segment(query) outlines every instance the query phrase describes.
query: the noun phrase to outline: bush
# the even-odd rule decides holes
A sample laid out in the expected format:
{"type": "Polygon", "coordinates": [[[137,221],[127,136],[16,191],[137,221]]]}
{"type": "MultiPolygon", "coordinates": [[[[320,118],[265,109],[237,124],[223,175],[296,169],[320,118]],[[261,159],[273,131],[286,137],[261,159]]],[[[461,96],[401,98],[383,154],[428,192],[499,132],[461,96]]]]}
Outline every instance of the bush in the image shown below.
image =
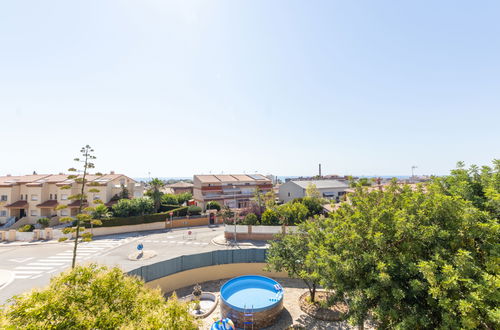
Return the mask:
{"type": "Polygon", "coordinates": [[[198,206],[194,205],[190,205],[192,206],[189,206],[187,211],[189,215],[200,215],[202,211],[202,208],[198,206]]]}
{"type": "Polygon", "coordinates": [[[44,228],[45,228],[49,226],[49,224],[50,220],[48,218],[44,217],[45,218],[41,218],[37,220],[37,223],[41,225],[43,229],[44,228]]]}
{"type": "Polygon", "coordinates": [[[162,194],[161,200],[162,204],[171,205],[179,205],[178,199],[177,199],[176,195],[172,194],[164,194],[163,196],[162,194]]]}
{"type": "MultiPolygon", "coordinates": [[[[177,217],[186,216],[188,207],[184,206],[167,212],[152,214],[143,215],[126,217],[114,217],[102,222],[102,225],[94,225],[94,227],[108,227],[128,225],[133,225],[147,223],[160,222],[170,218],[170,212],[174,212],[173,216],[177,217]]],[[[90,224],[85,224],[86,228],[90,227],[90,224]]]]}
{"type": "Polygon", "coordinates": [[[32,224],[28,224],[24,226],[19,228],[18,231],[21,232],[32,232],[34,230],[34,226],[32,224]]]}
{"type": "Polygon", "coordinates": [[[36,289],[26,294],[17,296],[12,299],[11,304],[0,311],[0,327],[10,329],[161,329],[198,329],[198,322],[189,312],[188,305],[178,301],[175,295],[166,301],[159,289],[152,289],[145,286],[143,281],[137,277],[124,274],[122,270],[116,267],[112,268],[92,264],[85,266],[78,266],[51,279],[49,286],[43,289],[36,289]]]}
{"type": "Polygon", "coordinates": [[[222,210],[221,209],[221,205],[218,202],[214,201],[209,201],[208,203],[207,201],[206,208],[208,210],[214,209],[218,211],[222,210]]]}
{"type": "Polygon", "coordinates": [[[300,203],[288,203],[281,205],[277,209],[280,217],[285,223],[287,225],[295,225],[305,221],[309,214],[309,210],[304,204],[300,203]]]}
{"type": "Polygon", "coordinates": [[[261,223],[263,225],[279,225],[280,223],[279,214],[273,209],[268,209],[262,214],[261,223]]]}
{"type": "Polygon", "coordinates": [[[186,202],[192,199],[192,194],[188,192],[184,193],[183,193],[176,195],[175,195],[177,199],[178,204],[181,205],[186,202]]]}
{"type": "Polygon", "coordinates": [[[141,215],[150,214],[154,211],[154,203],[152,199],[148,198],[136,198],[134,199],[123,199],[119,200],[116,204],[112,206],[112,210],[113,216],[118,217],[124,217],[141,215]]]}
{"type": "Polygon", "coordinates": [[[256,225],[258,223],[258,219],[256,214],[252,213],[250,213],[246,215],[244,219],[243,224],[250,225],[256,225]]]}

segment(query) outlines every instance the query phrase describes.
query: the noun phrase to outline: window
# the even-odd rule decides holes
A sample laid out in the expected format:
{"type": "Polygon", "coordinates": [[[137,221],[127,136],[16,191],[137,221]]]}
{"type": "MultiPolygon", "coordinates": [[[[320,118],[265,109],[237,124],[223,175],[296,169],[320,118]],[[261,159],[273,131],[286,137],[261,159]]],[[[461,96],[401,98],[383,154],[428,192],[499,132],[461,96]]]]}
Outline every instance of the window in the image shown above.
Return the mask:
{"type": "Polygon", "coordinates": [[[54,199],[53,198],[53,195],[51,193],[49,199],[50,200],[54,199]]]}
{"type": "Polygon", "coordinates": [[[23,200],[23,195],[21,193],[20,197],[20,200],[23,200]]]}
{"type": "Polygon", "coordinates": [[[54,200],[57,200],[57,194],[54,194],[54,200]]]}
{"type": "Polygon", "coordinates": [[[288,197],[290,197],[290,192],[288,192],[288,197]]]}
{"type": "Polygon", "coordinates": [[[7,211],[3,210],[1,211],[0,212],[0,217],[6,217],[7,215],[7,211]]]}
{"type": "Polygon", "coordinates": [[[8,200],[8,196],[6,195],[1,195],[0,200],[1,201],[7,201],[8,200]]]}
{"type": "Polygon", "coordinates": [[[125,179],[120,179],[120,185],[125,185],[125,179]]]}
{"type": "Polygon", "coordinates": [[[61,216],[68,216],[69,214],[67,209],[62,209],[61,212],[61,216]]]}
{"type": "Polygon", "coordinates": [[[32,215],[30,216],[37,216],[37,210],[31,210],[30,214],[32,215]]]}
{"type": "Polygon", "coordinates": [[[28,200],[28,196],[29,195],[25,194],[25,200],[28,200]]]}
{"type": "Polygon", "coordinates": [[[32,194],[31,197],[31,201],[38,201],[38,195],[34,194],[32,194]]]}
{"type": "Polygon", "coordinates": [[[61,200],[67,200],[68,199],[68,195],[66,194],[61,194],[61,200]]]}

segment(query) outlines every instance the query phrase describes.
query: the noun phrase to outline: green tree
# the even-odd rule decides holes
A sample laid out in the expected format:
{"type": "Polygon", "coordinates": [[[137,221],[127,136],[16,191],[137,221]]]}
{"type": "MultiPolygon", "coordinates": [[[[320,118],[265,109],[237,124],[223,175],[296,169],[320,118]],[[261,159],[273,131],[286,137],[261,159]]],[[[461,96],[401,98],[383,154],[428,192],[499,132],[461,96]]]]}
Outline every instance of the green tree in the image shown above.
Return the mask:
{"type": "Polygon", "coordinates": [[[136,277],[125,275],[120,268],[110,268],[91,264],[87,266],[78,266],[73,269],[52,278],[49,287],[42,289],[35,289],[29,293],[12,298],[9,305],[0,314],[0,327],[10,329],[151,329],[198,329],[198,323],[188,310],[188,306],[179,302],[174,295],[166,301],[159,289],[151,289],[146,287],[143,281],[136,277]]]}
{"type": "Polygon", "coordinates": [[[261,217],[261,224],[264,225],[279,225],[280,223],[280,217],[276,209],[266,209],[268,210],[264,211],[261,217]]]}
{"type": "Polygon", "coordinates": [[[306,188],[306,196],[312,198],[319,199],[323,196],[321,196],[321,192],[318,190],[316,185],[311,183],[310,182],[306,188]]]}
{"type": "Polygon", "coordinates": [[[124,184],[121,184],[121,190],[119,194],[118,193],[118,198],[121,199],[128,199],[130,198],[130,194],[128,189],[127,188],[124,184]]]}
{"type": "Polygon", "coordinates": [[[308,217],[312,217],[316,215],[319,215],[323,213],[323,200],[318,198],[312,197],[304,197],[301,202],[308,210],[308,217]]]}
{"type": "Polygon", "coordinates": [[[277,272],[286,271],[290,278],[298,278],[302,279],[308,288],[310,295],[310,301],[315,303],[315,297],[316,291],[320,278],[317,267],[317,262],[315,258],[309,258],[311,252],[309,248],[308,235],[301,231],[300,232],[283,235],[284,234],[277,235],[277,240],[271,241],[266,257],[267,264],[266,269],[269,271],[275,271],[277,272]]]}
{"type": "Polygon", "coordinates": [[[192,194],[188,192],[184,192],[186,193],[183,193],[175,195],[178,204],[181,205],[187,202],[192,199],[192,194]]]}
{"type": "MultiPolygon", "coordinates": [[[[75,218],[69,217],[63,217],[58,220],[61,222],[69,222],[73,221],[74,225],[73,227],[67,227],[62,230],[64,234],[74,233],[75,235],[73,250],[72,269],[76,266],[77,247],[80,241],[90,241],[92,237],[91,232],[84,232],[85,230],[84,224],[92,222],[92,217],[88,212],[84,212],[84,207],[87,202],[87,192],[92,193],[98,193],[100,190],[94,187],[99,185],[99,183],[93,182],[88,183],[87,177],[90,173],[88,172],[95,167],[93,162],[96,158],[94,155],[94,150],[88,145],[80,149],[81,158],[76,158],[73,160],[81,165],[81,169],[71,168],[67,171],[74,172],[80,172],[82,175],[69,175],[68,179],[74,182],[75,188],[79,190],[79,193],[69,196],[68,199],[78,204],[78,210],[75,218]],[[88,185],[93,188],[87,189],[88,185]],[[79,235],[81,231],[83,234],[79,235]]],[[[67,205],[60,204],[56,208],[57,210],[67,208],[67,205]]],[[[71,189],[73,185],[69,184],[68,185],[62,186],[61,189],[71,189]]],[[[102,200],[93,200],[94,204],[101,204],[102,200]]],[[[65,240],[68,238],[61,238],[60,241],[65,240]]]]}
{"type": "Polygon", "coordinates": [[[109,210],[109,208],[103,204],[99,204],[94,207],[87,208],[86,211],[90,213],[92,218],[90,222],[91,226],[91,231],[92,233],[93,226],[96,225],[102,225],[102,221],[111,218],[112,214],[109,210]]]}
{"type": "Polygon", "coordinates": [[[179,205],[179,201],[176,195],[172,194],[163,194],[161,199],[161,203],[165,205],[179,205]]]}
{"type": "Polygon", "coordinates": [[[221,206],[218,202],[214,201],[209,201],[208,203],[207,201],[206,208],[207,210],[214,209],[218,211],[222,210],[221,209],[221,206]]]}
{"type": "Polygon", "coordinates": [[[161,205],[162,197],[163,193],[161,191],[161,187],[162,189],[165,185],[163,181],[157,178],[153,178],[148,184],[149,184],[148,196],[153,200],[154,206],[154,212],[157,213],[161,205]]]}
{"type": "Polygon", "coordinates": [[[304,204],[300,203],[286,203],[277,207],[278,213],[282,223],[286,225],[295,225],[304,222],[308,218],[309,212],[308,208],[304,204]]]}
{"type": "Polygon", "coordinates": [[[448,196],[423,186],[413,189],[409,186],[399,186],[395,182],[383,191],[369,191],[359,185],[350,197],[350,202],[342,204],[329,218],[316,220],[305,224],[310,238],[310,257],[317,260],[322,285],[335,291],[338,299],[345,299],[349,306],[349,317],[352,322],[362,324],[370,312],[381,328],[417,329],[430,328],[454,329],[459,328],[499,328],[499,278],[500,232],[498,221],[492,220],[488,214],[475,208],[467,201],[457,196],[448,196]]]}
{"type": "Polygon", "coordinates": [[[194,205],[190,205],[187,210],[189,216],[190,215],[197,215],[201,214],[202,210],[202,208],[198,206],[194,205]]]}
{"type": "Polygon", "coordinates": [[[249,213],[245,216],[244,220],[244,224],[249,225],[256,225],[258,222],[258,218],[256,214],[253,213],[249,213]]]}

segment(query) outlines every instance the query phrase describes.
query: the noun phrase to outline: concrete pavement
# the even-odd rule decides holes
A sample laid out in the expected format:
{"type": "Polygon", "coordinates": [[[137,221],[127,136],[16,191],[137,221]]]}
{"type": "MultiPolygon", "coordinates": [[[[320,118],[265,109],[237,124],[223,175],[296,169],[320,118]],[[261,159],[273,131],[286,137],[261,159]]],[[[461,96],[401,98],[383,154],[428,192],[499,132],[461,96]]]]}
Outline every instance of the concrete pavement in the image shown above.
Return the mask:
{"type": "MultiPolygon", "coordinates": [[[[212,228],[206,226],[202,227],[173,229],[173,231],[140,232],[99,237],[92,241],[79,244],[77,258],[78,263],[85,263],[94,262],[111,266],[117,266],[126,271],[132,270],[141,266],[184,255],[206,252],[218,249],[247,248],[257,247],[255,245],[235,246],[216,245],[211,242],[214,238],[223,234],[223,226],[212,228]],[[138,243],[143,243],[145,250],[152,250],[158,253],[155,257],[145,260],[129,260],[128,256],[135,251],[138,243]]],[[[11,297],[37,287],[42,287],[48,284],[51,277],[67,269],[71,266],[73,242],[57,242],[59,243],[15,246],[0,246],[0,269],[11,271],[14,277],[13,282],[0,289],[0,304],[4,303],[11,297]]]]}

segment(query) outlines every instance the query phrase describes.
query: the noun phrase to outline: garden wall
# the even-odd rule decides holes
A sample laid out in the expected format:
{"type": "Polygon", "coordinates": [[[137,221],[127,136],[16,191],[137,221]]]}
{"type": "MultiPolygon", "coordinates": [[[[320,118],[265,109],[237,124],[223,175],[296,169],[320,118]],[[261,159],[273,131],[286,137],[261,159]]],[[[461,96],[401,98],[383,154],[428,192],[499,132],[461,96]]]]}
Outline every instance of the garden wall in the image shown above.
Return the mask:
{"type": "MultiPolygon", "coordinates": [[[[236,240],[251,240],[264,241],[271,240],[275,239],[275,235],[288,232],[290,233],[298,230],[298,227],[292,226],[266,226],[244,225],[236,225],[236,240]]],[[[235,225],[225,225],[224,235],[227,240],[231,240],[234,239],[235,233],[235,225]]]]}

